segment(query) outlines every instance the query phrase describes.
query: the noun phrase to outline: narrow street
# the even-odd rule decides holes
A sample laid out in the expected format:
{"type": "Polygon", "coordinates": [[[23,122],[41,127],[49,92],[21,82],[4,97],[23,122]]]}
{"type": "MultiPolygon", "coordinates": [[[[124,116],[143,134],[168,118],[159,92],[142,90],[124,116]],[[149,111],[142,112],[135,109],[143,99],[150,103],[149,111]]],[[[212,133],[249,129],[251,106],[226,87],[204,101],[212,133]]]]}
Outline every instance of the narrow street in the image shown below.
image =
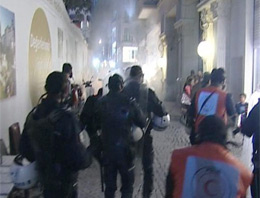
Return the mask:
{"type": "MultiPolygon", "coordinates": [[[[155,154],[154,167],[154,190],[152,198],[163,198],[165,191],[165,182],[168,169],[170,161],[171,153],[174,149],[176,149],[184,147],[189,146],[189,139],[183,127],[179,122],[180,111],[178,106],[174,103],[164,103],[167,109],[171,116],[171,124],[166,130],[162,132],[152,131],[153,138],[153,142],[155,154]]],[[[94,161],[90,168],[80,172],[79,179],[79,198],[102,198],[103,196],[101,189],[100,175],[100,171],[98,163],[94,161]]],[[[142,173],[140,164],[140,160],[137,159],[136,170],[136,174],[134,194],[134,198],[141,198],[142,192],[142,173]]],[[[235,148],[228,146],[234,155],[240,158],[242,153],[242,147],[235,148]]],[[[242,144],[242,137],[239,133],[234,139],[232,135],[229,135],[229,138],[238,144],[242,144]]],[[[117,198],[121,197],[120,196],[120,177],[118,180],[118,187],[117,198]]]]}

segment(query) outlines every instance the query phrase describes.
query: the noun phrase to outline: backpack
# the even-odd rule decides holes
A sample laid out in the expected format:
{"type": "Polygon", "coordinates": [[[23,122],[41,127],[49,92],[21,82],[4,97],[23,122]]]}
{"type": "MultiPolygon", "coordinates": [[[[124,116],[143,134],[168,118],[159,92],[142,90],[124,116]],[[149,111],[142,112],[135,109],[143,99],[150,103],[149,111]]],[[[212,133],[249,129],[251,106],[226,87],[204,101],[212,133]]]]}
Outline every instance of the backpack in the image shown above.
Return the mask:
{"type": "Polygon", "coordinates": [[[39,149],[42,150],[51,148],[49,144],[53,145],[54,133],[54,123],[59,119],[61,115],[60,111],[54,111],[49,114],[46,118],[38,119],[40,120],[36,120],[32,117],[36,109],[35,107],[28,115],[25,122],[23,131],[22,132],[21,138],[19,146],[19,153],[29,161],[32,162],[36,160],[35,156],[39,149]]]}

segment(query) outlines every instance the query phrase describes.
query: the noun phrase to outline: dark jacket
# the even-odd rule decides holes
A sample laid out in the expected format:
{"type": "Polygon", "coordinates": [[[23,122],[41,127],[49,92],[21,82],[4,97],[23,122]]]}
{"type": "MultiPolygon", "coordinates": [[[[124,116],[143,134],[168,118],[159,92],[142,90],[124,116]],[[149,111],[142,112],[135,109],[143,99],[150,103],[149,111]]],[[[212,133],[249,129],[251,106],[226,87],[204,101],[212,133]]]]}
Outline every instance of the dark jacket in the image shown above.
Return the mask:
{"type": "Polygon", "coordinates": [[[92,138],[93,137],[95,128],[93,128],[94,116],[95,108],[96,105],[98,100],[101,96],[99,95],[93,95],[88,97],[85,103],[82,111],[80,117],[81,125],[82,123],[83,127],[86,127],[87,132],[90,138],[92,138]]]}

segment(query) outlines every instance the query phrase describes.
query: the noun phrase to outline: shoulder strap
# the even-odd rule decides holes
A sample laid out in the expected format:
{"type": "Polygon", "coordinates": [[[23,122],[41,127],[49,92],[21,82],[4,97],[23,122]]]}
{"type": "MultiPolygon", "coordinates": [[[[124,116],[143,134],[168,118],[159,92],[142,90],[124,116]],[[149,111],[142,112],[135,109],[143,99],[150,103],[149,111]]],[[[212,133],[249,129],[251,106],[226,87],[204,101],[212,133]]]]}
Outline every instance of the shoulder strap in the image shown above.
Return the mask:
{"type": "Polygon", "coordinates": [[[197,115],[198,116],[207,102],[210,98],[215,92],[214,90],[204,101],[197,115]]]}

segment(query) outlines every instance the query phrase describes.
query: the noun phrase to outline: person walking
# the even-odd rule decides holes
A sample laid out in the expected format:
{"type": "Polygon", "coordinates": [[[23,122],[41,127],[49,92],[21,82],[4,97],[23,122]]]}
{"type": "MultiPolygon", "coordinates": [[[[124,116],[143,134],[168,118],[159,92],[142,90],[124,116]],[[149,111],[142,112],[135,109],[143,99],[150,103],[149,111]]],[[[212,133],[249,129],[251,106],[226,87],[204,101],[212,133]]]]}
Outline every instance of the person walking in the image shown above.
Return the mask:
{"type": "Polygon", "coordinates": [[[217,69],[213,69],[211,73],[211,82],[210,86],[202,88],[203,89],[198,90],[195,96],[192,100],[191,105],[188,111],[188,121],[192,127],[190,136],[190,140],[191,144],[196,144],[196,138],[198,127],[200,123],[206,116],[213,115],[217,115],[223,120],[226,125],[228,125],[228,116],[230,117],[233,123],[230,124],[235,125],[236,115],[234,104],[232,100],[232,96],[224,90],[225,88],[225,72],[223,68],[219,68],[217,69]]]}
{"type": "Polygon", "coordinates": [[[130,70],[130,76],[128,80],[128,84],[124,87],[124,93],[130,98],[135,98],[140,107],[144,113],[148,121],[148,125],[143,138],[140,142],[142,149],[142,164],[144,173],[143,184],[143,198],[148,198],[151,196],[153,189],[153,178],[154,174],[153,170],[154,152],[152,143],[153,139],[151,135],[151,131],[153,128],[152,113],[157,116],[162,117],[168,114],[163,107],[161,102],[158,98],[153,90],[147,87],[147,85],[143,83],[144,75],[142,69],[139,65],[133,65],[130,70]]]}
{"type": "Polygon", "coordinates": [[[86,148],[81,144],[79,136],[80,130],[79,124],[74,114],[64,108],[63,103],[68,94],[69,89],[66,76],[63,73],[55,71],[48,75],[45,86],[46,93],[41,98],[38,104],[27,116],[20,142],[20,153],[30,161],[36,160],[38,167],[40,181],[43,186],[43,196],[46,198],[77,198],[77,176],[79,170],[89,167],[91,163],[91,148],[86,148]]]}
{"type": "Polygon", "coordinates": [[[229,152],[227,148],[227,133],[225,124],[222,119],[215,115],[210,115],[203,119],[198,127],[198,140],[197,145],[185,148],[174,150],[171,157],[171,161],[166,182],[166,193],[165,198],[179,198],[183,197],[188,198],[201,197],[199,198],[214,197],[219,197],[246,198],[246,192],[252,180],[252,175],[249,170],[246,169],[244,165],[229,152]]]}
{"type": "Polygon", "coordinates": [[[114,198],[117,187],[117,171],[120,175],[122,184],[121,189],[121,198],[132,198],[134,179],[134,159],[135,155],[134,150],[135,144],[133,140],[133,135],[132,128],[134,124],[142,129],[145,127],[145,118],[142,112],[134,100],[131,100],[122,93],[123,87],[123,79],[119,74],[115,74],[110,77],[108,83],[109,93],[101,98],[98,102],[96,108],[94,125],[96,130],[101,129],[101,139],[103,151],[102,165],[104,166],[105,198],[114,198]]]}

